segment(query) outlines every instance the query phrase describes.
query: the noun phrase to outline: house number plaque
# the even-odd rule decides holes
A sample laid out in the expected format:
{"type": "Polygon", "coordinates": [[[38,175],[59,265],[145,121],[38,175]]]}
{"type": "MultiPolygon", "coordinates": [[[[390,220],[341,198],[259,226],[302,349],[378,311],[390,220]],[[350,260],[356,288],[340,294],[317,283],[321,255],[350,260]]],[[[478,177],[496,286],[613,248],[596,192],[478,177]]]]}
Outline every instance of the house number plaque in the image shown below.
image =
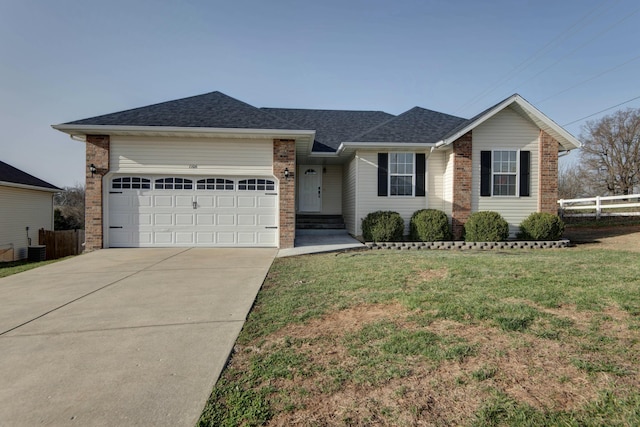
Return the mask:
{"type": "Polygon", "coordinates": [[[189,169],[197,169],[198,167],[198,165],[196,164],[190,164],[188,165],[189,169]]]}

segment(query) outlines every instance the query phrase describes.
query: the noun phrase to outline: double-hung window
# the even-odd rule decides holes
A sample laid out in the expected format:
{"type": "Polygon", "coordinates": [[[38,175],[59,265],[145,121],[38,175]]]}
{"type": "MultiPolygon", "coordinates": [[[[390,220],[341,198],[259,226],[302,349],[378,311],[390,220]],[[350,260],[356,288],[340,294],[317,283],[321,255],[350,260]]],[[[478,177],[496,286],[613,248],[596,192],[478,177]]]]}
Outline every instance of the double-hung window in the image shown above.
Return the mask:
{"type": "Polygon", "coordinates": [[[415,178],[414,159],[414,153],[389,153],[389,194],[392,196],[413,196],[414,182],[415,178]]]}
{"type": "Polygon", "coordinates": [[[496,196],[526,197],[530,195],[530,151],[505,150],[481,151],[481,196],[485,197],[496,196]]]}
{"type": "Polygon", "coordinates": [[[493,151],[492,182],[492,194],[495,196],[516,196],[517,172],[517,151],[493,151]]]}

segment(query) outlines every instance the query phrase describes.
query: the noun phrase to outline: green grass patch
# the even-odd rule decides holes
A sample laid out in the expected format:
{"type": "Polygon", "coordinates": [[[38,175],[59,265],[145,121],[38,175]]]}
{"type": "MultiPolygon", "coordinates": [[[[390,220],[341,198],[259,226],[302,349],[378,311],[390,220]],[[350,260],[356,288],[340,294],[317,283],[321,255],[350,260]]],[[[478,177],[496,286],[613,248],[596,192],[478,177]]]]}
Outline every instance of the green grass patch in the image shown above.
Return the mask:
{"type": "Polygon", "coordinates": [[[640,348],[629,332],[640,330],[640,265],[637,252],[590,249],[564,249],[560,250],[448,251],[388,251],[329,254],[276,259],[238,340],[238,350],[216,386],[199,425],[261,425],[276,415],[311,411],[318,424],[355,425],[413,425],[426,416],[433,425],[640,425],[638,393],[628,384],[639,385],[638,373],[627,367],[638,366],[640,348]],[[550,383],[575,387],[594,382],[615,389],[615,394],[599,388],[600,396],[576,409],[534,407],[507,394],[510,378],[499,368],[532,354],[535,361],[555,357],[542,367],[533,366],[520,381],[539,376],[524,388],[540,387],[550,383]],[[481,404],[477,411],[463,419],[453,408],[436,417],[436,403],[425,403],[428,395],[450,396],[443,384],[466,389],[455,394],[475,393],[481,404]],[[356,389],[361,400],[344,402],[329,415],[332,396],[351,396],[356,389]],[[395,306],[393,316],[364,317],[370,306],[378,311],[395,306]],[[305,333],[277,338],[272,334],[288,326],[305,333]],[[399,402],[379,404],[377,399],[388,394],[403,394],[399,402]],[[562,375],[555,378],[554,366],[548,363],[556,363],[562,375]],[[486,340],[474,340],[475,333],[486,334],[486,340]],[[575,379],[566,372],[578,372],[575,379]]]}
{"type": "Polygon", "coordinates": [[[53,260],[37,262],[32,262],[25,260],[20,261],[4,262],[0,262],[0,278],[6,277],[15,274],[33,269],[56,262],[62,260],[60,259],[56,260],[53,260]]]}

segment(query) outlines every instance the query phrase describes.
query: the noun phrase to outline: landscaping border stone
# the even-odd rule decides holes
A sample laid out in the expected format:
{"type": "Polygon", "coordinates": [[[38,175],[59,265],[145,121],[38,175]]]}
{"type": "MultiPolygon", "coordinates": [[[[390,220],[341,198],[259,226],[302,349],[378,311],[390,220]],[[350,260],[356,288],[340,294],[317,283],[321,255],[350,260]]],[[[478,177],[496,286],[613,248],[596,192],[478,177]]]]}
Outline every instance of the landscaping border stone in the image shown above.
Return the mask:
{"type": "Polygon", "coordinates": [[[567,239],[562,239],[555,241],[512,241],[490,242],[475,242],[453,241],[421,242],[364,242],[369,249],[376,250],[388,249],[395,250],[484,250],[507,249],[543,249],[566,248],[570,246],[570,241],[567,239]]]}

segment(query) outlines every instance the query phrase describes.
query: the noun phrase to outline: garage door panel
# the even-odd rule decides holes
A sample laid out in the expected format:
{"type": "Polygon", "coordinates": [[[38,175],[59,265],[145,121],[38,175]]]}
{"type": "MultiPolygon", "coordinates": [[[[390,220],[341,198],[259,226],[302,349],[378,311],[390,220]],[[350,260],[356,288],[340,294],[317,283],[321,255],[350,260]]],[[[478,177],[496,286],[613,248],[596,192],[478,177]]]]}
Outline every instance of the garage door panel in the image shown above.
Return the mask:
{"type": "Polygon", "coordinates": [[[158,213],[160,214],[155,214],[153,217],[154,223],[155,225],[164,226],[170,226],[174,224],[173,219],[173,214],[169,213],[158,213]]]}
{"type": "Polygon", "coordinates": [[[173,207],[173,202],[174,198],[170,195],[155,195],[153,198],[153,206],[158,207],[173,207]]]}
{"type": "Polygon", "coordinates": [[[222,186],[216,181],[203,186],[188,188],[153,188],[154,177],[148,177],[150,183],[148,187],[135,189],[122,187],[109,196],[109,226],[122,227],[109,229],[109,247],[172,246],[277,246],[278,240],[277,217],[278,211],[278,200],[277,193],[271,190],[267,193],[251,183],[241,189],[238,183],[239,179],[224,182],[222,186]]]}
{"type": "Polygon", "coordinates": [[[192,214],[176,214],[175,217],[175,223],[177,226],[194,225],[194,215],[192,214]]]}
{"type": "Polygon", "coordinates": [[[256,206],[256,197],[254,196],[239,196],[238,199],[238,208],[255,208],[256,206]]]}
{"type": "Polygon", "coordinates": [[[217,225],[222,226],[235,226],[236,224],[236,218],[235,214],[218,214],[217,217],[217,225]]]}
{"type": "Polygon", "coordinates": [[[220,208],[235,208],[236,206],[236,198],[233,196],[220,196],[216,197],[216,206],[220,208]]]}

